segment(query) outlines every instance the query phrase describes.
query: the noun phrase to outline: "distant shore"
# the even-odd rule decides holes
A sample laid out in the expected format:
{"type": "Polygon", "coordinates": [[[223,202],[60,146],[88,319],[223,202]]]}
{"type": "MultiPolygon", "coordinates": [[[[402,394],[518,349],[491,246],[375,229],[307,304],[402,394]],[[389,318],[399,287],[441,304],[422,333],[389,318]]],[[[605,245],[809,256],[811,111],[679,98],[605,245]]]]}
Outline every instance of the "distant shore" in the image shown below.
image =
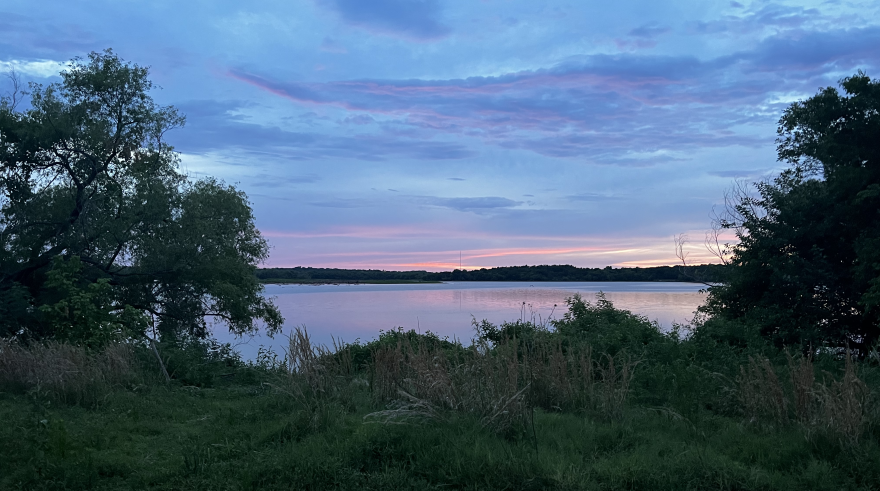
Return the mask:
{"type": "Polygon", "coordinates": [[[285,268],[261,268],[255,273],[260,282],[270,284],[397,284],[481,281],[528,282],[668,282],[719,283],[724,281],[727,269],[721,264],[704,264],[691,266],[670,266],[619,268],[608,267],[600,268],[581,268],[569,265],[555,265],[519,266],[473,269],[458,269],[442,272],[369,270],[301,267],[285,268]]]}
{"type": "Polygon", "coordinates": [[[417,280],[404,280],[390,279],[384,280],[380,279],[374,280],[346,280],[324,279],[279,279],[269,278],[265,279],[261,278],[259,281],[263,284],[275,284],[284,285],[288,284],[307,285],[347,285],[370,284],[435,284],[444,283],[441,281],[417,280]]]}

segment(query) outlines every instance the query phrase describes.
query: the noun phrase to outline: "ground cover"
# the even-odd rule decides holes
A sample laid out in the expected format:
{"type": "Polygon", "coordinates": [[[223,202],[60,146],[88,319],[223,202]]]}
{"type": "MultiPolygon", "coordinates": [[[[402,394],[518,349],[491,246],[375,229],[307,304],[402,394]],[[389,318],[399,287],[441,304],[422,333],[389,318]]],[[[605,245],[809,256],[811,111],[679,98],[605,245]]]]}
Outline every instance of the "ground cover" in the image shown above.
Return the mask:
{"type": "Polygon", "coordinates": [[[802,355],[717,342],[724,326],[705,327],[715,334],[667,335],[641,317],[617,309],[601,298],[594,304],[574,299],[566,316],[553,326],[521,321],[499,325],[477,323],[475,344],[466,346],[433,336],[400,331],[386,332],[370,343],[321,348],[310,345],[306,331],[295,331],[285,356],[263,352],[258,360],[246,364],[220,345],[191,341],[157,346],[172,380],[166,383],[151,350],[144,346],[109,347],[98,350],[55,344],[23,347],[7,342],[0,350],[0,489],[785,489],[877,489],[880,479],[880,438],[876,414],[877,372],[872,360],[845,360],[837,354],[802,355]]]}

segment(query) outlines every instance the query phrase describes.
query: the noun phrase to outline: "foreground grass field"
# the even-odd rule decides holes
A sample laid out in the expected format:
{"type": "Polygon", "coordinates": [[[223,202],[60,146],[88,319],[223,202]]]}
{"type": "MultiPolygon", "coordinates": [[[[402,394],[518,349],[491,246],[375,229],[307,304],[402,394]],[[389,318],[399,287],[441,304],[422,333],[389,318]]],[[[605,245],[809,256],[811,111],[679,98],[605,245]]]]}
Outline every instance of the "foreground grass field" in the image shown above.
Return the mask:
{"type": "Polygon", "coordinates": [[[4,396],[0,402],[0,489],[17,489],[477,489],[877,489],[879,451],[874,443],[844,450],[830,441],[810,441],[796,428],[759,430],[734,419],[705,414],[690,421],[657,410],[631,409],[621,421],[610,422],[587,415],[536,412],[535,435],[505,438],[481,427],[477,418],[462,416],[421,426],[365,424],[362,417],[371,410],[368,394],[345,405],[336,402],[310,411],[267,385],[232,385],[217,388],[155,387],[113,392],[95,408],[46,405],[36,396],[4,396]]]}
{"type": "Polygon", "coordinates": [[[26,348],[0,345],[0,489],[183,489],[190,490],[303,489],[756,489],[880,489],[880,448],[874,407],[875,369],[871,362],[845,363],[833,355],[824,361],[724,347],[714,352],[695,337],[684,340],[661,334],[649,322],[600,302],[597,306],[573,303],[569,315],[549,331],[528,322],[476,326],[484,344],[467,347],[415,333],[388,332],[372,343],[322,350],[310,346],[304,332],[295,333],[285,361],[266,356],[247,365],[222,348],[201,344],[160,347],[173,381],[165,382],[149,349],[124,346],[97,352],[58,344],[26,348]],[[589,341],[589,349],[579,350],[572,337],[576,335],[589,341]],[[590,326],[580,335],[573,328],[590,326]]]}

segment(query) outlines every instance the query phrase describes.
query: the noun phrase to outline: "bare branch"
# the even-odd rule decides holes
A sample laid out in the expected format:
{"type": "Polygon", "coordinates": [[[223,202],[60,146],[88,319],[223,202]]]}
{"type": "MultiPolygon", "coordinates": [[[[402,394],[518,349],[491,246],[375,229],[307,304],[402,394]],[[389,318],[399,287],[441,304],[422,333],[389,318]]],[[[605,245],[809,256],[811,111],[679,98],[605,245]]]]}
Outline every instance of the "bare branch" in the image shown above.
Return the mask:
{"type": "Polygon", "coordinates": [[[682,233],[674,236],[675,250],[676,257],[680,260],[682,265],[681,274],[688,278],[692,281],[703,284],[710,287],[715,286],[715,284],[706,280],[705,275],[700,273],[695,267],[688,264],[687,258],[690,253],[684,251],[685,246],[689,243],[689,238],[687,234],[682,233]]]}
{"type": "Polygon", "coordinates": [[[684,252],[684,247],[687,243],[689,241],[689,237],[685,234],[680,234],[674,237],[675,248],[675,252],[676,256],[681,262],[683,266],[688,266],[687,261],[687,256],[690,254],[684,252]]]}
{"type": "Polygon", "coordinates": [[[18,105],[29,92],[24,91],[20,76],[13,65],[6,75],[12,86],[12,92],[7,92],[6,96],[10,102],[10,108],[14,111],[18,105]]]}
{"type": "Polygon", "coordinates": [[[710,217],[710,230],[706,231],[704,239],[704,246],[712,255],[716,257],[724,264],[729,264],[729,258],[732,248],[729,243],[723,243],[721,237],[725,229],[724,222],[714,205],[710,217]]]}
{"type": "Polygon", "coordinates": [[[767,214],[761,204],[761,200],[755,193],[755,188],[760,186],[752,182],[739,179],[734,181],[730,188],[725,191],[723,205],[719,208],[713,207],[710,217],[710,228],[706,233],[704,239],[704,247],[724,264],[729,264],[734,247],[731,243],[725,241],[723,237],[724,231],[729,230],[739,239],[747,235],[748,231],[745,226],[747,221],[763,217],[767,214]]]}

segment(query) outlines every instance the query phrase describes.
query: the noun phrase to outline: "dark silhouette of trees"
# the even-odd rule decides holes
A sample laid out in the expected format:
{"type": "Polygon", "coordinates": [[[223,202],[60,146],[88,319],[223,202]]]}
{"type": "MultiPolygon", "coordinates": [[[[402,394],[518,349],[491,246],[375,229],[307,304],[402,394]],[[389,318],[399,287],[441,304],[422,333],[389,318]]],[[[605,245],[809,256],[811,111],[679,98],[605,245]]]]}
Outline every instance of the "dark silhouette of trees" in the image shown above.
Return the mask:
{"type": "Polygon", "coordinates": [[[458,270],[443,272],[407,271],[352,270],[329,268],[311,268],[307,267],[259,269],[256,274],[261,280],[294,282],[335,281],[530,281],[534,282],[553,281],[667,281],[693,282],[693,272],[707,281],[718,282],[724,278],[724,266],[715,264],[693,266],[664,266],[640,268],[581,268],[569,265],[545,265],[486,268],[475,270],[458,270]]]}
{"type": "Polygon", "coordinates": [[[124,62],[109,50],[72,61],[61,75],[63,81],[46,86],[31,84],[29,107],[21,108],[20,90],[0,101],[0,336],[39,337],[55,336],[93,343],[122,334],[140,334],[151,324],[165,334],[206,335],[205,315],[225,320],[232,332],[250,331],[262,320],[272,330],[279,328],[282,320],[276,308],[261,296],[261,287],[254,275],[255,265],[267,257],[267,245],[254,225],[254,218],[245,194],[212,178],[191,183],[178,169],[178,156],[163,138],[168,130],[182,126],[185,119],[172,107],[158,106],[148,94],[153,87],[146,68],[124,62]]]}
{"type": "Polygon", "coordinates": [[[840,82],[842,93],[830,86],[809,99],[790,105],[778,123],[778,158],[791,166],[773,180],[756,184],[756,195],[739,191],[718,223],[725,229],[734,230],[740,242],[732,248],[727,283],[711,288],[705,312],[726,318],[744,321],[778,344],[850,346],[863,355],[880,339],[880,83],[861,72],[840,82]]]}

